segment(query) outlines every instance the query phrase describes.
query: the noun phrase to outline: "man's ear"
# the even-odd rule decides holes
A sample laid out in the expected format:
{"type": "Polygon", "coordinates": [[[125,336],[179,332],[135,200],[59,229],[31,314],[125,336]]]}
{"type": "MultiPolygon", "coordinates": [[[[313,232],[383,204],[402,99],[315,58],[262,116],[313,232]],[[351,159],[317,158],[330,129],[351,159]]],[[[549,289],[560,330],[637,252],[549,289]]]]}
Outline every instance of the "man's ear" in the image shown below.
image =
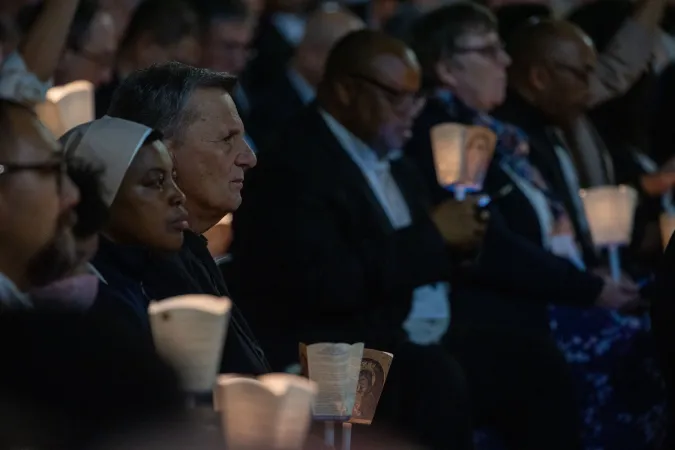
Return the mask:
{"type": "Polygon", "coordinates": [[[528,80],[531,85],[534,89],[538,91],[542,91],[546,89],[550,81],[550,74],[546,68],[539,66],[534,66],[530,68],[528,75],[528,80]]]}
{"type": "Polygon", "coordinates": [[[457,84],[457,80],[454,73],[452,66],[446,62],[438,61],[434,67],[437,79],[439,80],[444,87],[455,88],[457,84]]]}
{"type": "Polygon", "coordinates": [[[353,97],[351,87],[348,82],[341,81],[336,83],[335,88],[336,94],[338,99],[342,105],[347,106],[351,105],[353,97]]]}

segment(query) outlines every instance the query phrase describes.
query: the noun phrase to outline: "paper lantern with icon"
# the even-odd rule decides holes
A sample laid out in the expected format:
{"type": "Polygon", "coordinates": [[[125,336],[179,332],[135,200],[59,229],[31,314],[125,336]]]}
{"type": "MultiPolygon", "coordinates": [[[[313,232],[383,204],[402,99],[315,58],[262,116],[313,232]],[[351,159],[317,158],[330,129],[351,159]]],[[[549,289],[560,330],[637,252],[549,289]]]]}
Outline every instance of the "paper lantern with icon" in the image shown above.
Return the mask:
{"type": "Polygon", "coordinates": [[[198,394],[211,392],[218,373],[231,310],[231,302],[228,298],[205,295],[185,295],[151,303],[148,310],[154,340],[158,353],[168,361],[177,371],[182,380],[185,391],[191,394],[198,394]]]}
{"type": "Polygon", "coordinates": [[[443,123],[435,126],[430,130],[434,162],[438,181],[441,186],[454,191],[456,198],[463,199],[467,191],[477,191],[482,189],[484,179],[494,154],[497,138],[494,132],[485,127],[477,126],[470,126],[454,123],[443,123]]]}
{"type": "Polygon", "coordinates": [[[303,377],[289,374],[273,373],[254,378],[231,375],[219,375],[214,391],[214,409],[221,414],[222,429],[225,439],[226,448],[234,450],[257,450],[261,449],[280,450],[299,450],[303,448],[311,425],[312,413],[312,406],[318,391],[317,384],[303,377]]]}
{"type": "Polygon", "coordinates": [[[663,249],[665,250],[669,243],[671,238],[675,232],[675,214],[663,213],[660,217],[660,227],[663,249]]]}
{"type": "Polygon", "coordinates": [[[618,247],[629,244],[632,236],[635,210],[637,205],[638,196],[636,190],[631,187],[623,185],[619,186],[602,186],[581,190],[580,194],[594,244],[599,248],[607,248],[609,252],[610,266],[613,278],[617,280],[620,278],[620,263],[618,253],[618,247]]]}
{"type": "Polygon", "coordinates": [[[36,110],[40,118],[55,135],[59,137],[69,130],[77,126],[91,121],[95,119],[94,98],[95,87],[90,81],[81,80],[60,86],[56,86],[48,90],[47,95],[47,105],[40,105],[36,110]],[[56,109],[49,105],[49,103],[55,105],[56,109]],[[53,115],[58,111],[58,118],[53,115]]]}

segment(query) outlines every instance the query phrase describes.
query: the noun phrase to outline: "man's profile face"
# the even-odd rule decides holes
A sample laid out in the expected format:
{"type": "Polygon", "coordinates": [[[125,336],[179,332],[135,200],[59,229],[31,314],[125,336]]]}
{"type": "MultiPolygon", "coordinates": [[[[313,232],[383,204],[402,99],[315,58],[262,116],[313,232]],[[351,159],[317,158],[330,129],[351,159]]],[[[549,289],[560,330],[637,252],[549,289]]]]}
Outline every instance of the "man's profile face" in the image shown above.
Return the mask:
{"type": "Polygon", "coordinates": [[[590,38],[580,31],[578,36],[560,39],[552,49],[547,64],[547,69],[550,79],[544,93],[549,114],[564,119],[572,119],[580,115],[586,110],[590,94],[590,77],[594,71],[597,61],[597,56],[590,38]]]}
{"type": "Polygon", "coordinates": [[[421,82],[420,69],[414,56],[411,51],[404,56],[388,53],[384,53],[373,58],[369,69],[360,74],[355,74],[349,77],[351,89],[349,107],[353,108],[355,117],[354,126],[359,130],[354,130],[359,137],[379,152],[387,152],[402,148],[411,136],[413,123],[424,104],[424,99],[419,94],[421,82]]]}
{"type": "Polygon", "coordinates": [[[504,50],[499,36],[496,30],[475,30],[468,32],[457,40],[455,46],[457,51],[450,61],[445,62],[447,72],[443,72],[439,76],[466,105],[478,111],[489,111],[500,105],[505,99],[507,80],[506,69],[511,62],[509,57],[504,50]]]}
{"type": "Polygon", "coordinates": [[[214,20],[210,26],[208,43],[205,47],[204,52],[204,66],[210,69],[221,72],[225,72],[235,75],[240,75],[245,68],[251,57],[251,44],[254,34],[254,23],[251,21],[234,21],[214,20]]]}
{"type": "Polygon", "coordinates": [[[56,76],[56,84],[64,84],[79,80],[86,80],[92,82],[96,87],[111,81],[114,61],[117,48],[117,38],[115,26],[112,16],[103,10],[99,10],[94,17],[85,38],[81,44],[81,48],[77,50],[72,49],[66,50],[60,63],[56,76]]]}
{"type": "Polygon", "coordinates": [[[5,250],[15,254],[18,267],[24,266],[28,269],[27,280],[37,285],[51,282],[68,272],[77,260],[75,243],[72,231],[76,219],[74,208],[79,200],[79,192],[70,179],[58,166],[63,157],[59,145],[54,138],[29,111],[16,107],[9,111],[13,131],[17,137],[16,142],[0,162],[19,166],[42,165],[40,170],[22,170],[0,176],[0,239],[5,250]]]}
{"type": "MultiPolygon", "coordinates": [[[[187,197],[186,206],[191,217],[198,217],[197,211],[207,211],[220,218],[238,208],[242,200],[241,194],[246,170],[256,165],[256,156],[244,140],[244,128],[230,95],[221,88],[197,89],[185,106],[197,115],[178,139],[169,142],[169,148],[174,153],[179,185],[187,197]]],[[[207,230],[194,230],[200,233],[207,230]]]]}

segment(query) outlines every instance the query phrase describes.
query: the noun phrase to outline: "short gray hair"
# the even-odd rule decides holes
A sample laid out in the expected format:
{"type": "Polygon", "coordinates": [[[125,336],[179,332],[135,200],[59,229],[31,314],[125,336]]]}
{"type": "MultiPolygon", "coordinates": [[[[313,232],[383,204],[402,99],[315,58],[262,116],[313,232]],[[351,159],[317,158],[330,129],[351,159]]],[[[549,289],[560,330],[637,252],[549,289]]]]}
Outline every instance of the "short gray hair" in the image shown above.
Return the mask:
{"type": "Polygon", "coordinates": [[[229,74],[194,67],[176,62],[170,62],[155,65],[132,73],[119,85],[114,94],[107,115],[136,122],[159,131],[168,139],[180,139],[183,131],[197,116],[197,112],[188,110],[186,106],[193,93],[200,88],[212,88],[221,89],[231,94],[237,82],[237,78],[229,74]]]}

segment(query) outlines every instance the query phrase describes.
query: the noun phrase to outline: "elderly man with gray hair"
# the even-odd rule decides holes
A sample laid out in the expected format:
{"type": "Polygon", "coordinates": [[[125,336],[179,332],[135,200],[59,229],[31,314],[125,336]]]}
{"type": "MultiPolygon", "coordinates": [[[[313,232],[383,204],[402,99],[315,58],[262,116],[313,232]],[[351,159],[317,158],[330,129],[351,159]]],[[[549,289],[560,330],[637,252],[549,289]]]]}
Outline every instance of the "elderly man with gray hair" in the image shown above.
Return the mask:
{"type": "MultiPolygon", "coordinates": [[[[160,299],[182,294],[199,293],[221,296],[229,295],[223,278],[208,250],[202,234],[216,224],[227,214],[235,211],[240,205],[245,172],[256,165],[256,157],[244,139],[244,128],[231,96],[237,79],[226,74],[173,62],[154,66],[133,73],[124,80],[113,97],[108,115],[136,122],[160,131],[164,136],[166,145],[174,157],[179,186],[186,195],[190,229],[185,232],[183,247],[179,253],[148,271],[143,283],[160,299]]],[[[259,374],[269,372],[269,365],[240,311],[234,306],[220,371],[232,373],[259,374]]]]}

